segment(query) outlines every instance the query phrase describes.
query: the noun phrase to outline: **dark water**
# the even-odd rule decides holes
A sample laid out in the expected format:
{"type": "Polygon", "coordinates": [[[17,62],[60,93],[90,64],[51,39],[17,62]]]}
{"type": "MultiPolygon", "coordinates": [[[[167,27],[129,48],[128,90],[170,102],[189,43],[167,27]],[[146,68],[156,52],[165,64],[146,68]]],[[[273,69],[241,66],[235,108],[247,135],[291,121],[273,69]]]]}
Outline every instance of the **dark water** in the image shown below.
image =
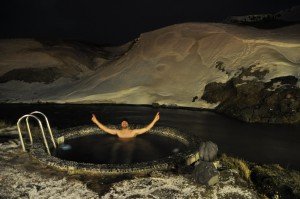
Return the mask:
{"type": "Polygon", "coordinates": [[[0,106],[0,120],[5,120],[9,122],[15,123],[20,116],[31,111],[39,110],[47,114],[50,120],[51,124],[59,129],[86,124],[91,124],[91,113],[95,113],[104,124],[119,124],[122,118],[126,117],[130,123],[139,124],[147,124],[152,120],[156,112],[160,111],[161,118],[157,125],[160,126],[168,126],[176,128],[189,134],[194,134],[203,140],[210,140],[218,144],[220,153],[224,153],[247,160],[262,163],[278,163],[283,166],[296,169],[300,169],[300,125],[278,125],[250,124],[246,123],[207,111],[197,111],[177,109],[158,109],[150,107],[140,106],[93,105],[64,105],[38,104],[36,105],[4,104],[0,106]]]}
{"type": "Polygon", "coordinates": [[[121,139],[115,136],[98,134],[94,135],[85,136],[68,140],[55,151],[54,155],[60,158],[73,161],[89,163],[108,164],[136,163],[150,161],[160,159],[179,152],[183,150],[187,147],[177,140],[157,135],[147,134],[141,135],[138,137],[131,139],[121,139]]]}

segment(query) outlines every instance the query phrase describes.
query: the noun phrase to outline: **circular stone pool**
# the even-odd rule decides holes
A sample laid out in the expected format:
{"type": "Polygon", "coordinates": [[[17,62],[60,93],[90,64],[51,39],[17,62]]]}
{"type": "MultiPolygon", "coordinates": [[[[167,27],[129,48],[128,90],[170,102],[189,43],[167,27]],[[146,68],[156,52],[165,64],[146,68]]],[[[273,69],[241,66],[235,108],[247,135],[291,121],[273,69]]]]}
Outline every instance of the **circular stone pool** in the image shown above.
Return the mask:
{"type": "Polygon", "coordinates": [[[35,143],[30,152],[33,157],[44,164],[51,166],[60,170],[64,170],[73,173],[106,174],[141,173],[147,173],[156,170],[165,170],[173,168],[180,164],[190,164],[199,159],[198,148],[200,141],[193,137],[168,127],[156,127],[152,129],[147,133],[131,139],[121,139],[115,136],[109,135],[102,131],[96,127],[86,126],[82,126],[61,131],[56,140],[59,144],[57,148],[51,150],[51,156],[46,153],[45,148],[42,143],[35,143]]]}

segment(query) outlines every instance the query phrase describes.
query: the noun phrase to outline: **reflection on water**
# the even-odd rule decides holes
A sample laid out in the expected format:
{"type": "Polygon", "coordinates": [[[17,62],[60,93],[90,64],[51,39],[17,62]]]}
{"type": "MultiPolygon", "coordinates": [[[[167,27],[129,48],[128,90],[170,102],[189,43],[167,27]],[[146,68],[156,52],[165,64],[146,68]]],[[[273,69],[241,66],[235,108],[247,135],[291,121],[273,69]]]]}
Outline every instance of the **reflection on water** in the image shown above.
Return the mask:
{"type": "Polygon", "coordinates": [[[150,134],[145,134],[134,138],[128,139],[121,139],[116,136],[99,134],[96,134],[72,139],[68,140],[62,145],[60,145],[54,154],[58,157],[62,159],[70,160],[79,162],[103,164],[107,164],[108,163],[113,164],[136,163],[155,160],[177,153],[185,149],[185,145],[177,140],[162,136],[150,134]]]}

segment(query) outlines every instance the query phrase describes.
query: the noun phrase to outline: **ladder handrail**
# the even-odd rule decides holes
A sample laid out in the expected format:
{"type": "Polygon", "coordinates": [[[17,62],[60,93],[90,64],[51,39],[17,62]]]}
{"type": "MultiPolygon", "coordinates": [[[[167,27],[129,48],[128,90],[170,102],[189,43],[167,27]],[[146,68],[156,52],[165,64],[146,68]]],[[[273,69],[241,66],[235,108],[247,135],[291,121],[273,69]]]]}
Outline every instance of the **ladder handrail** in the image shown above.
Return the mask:
{"type": "MultiPolygon", "coordinates": [[[[51,155],[48,144],[46,138],[43,126],[40,120],[36,116],[28,114],[24,115],[18,119],[17,126],[22,147],[23,151],[26,152],[25,143],[24,145],[23,137],[21,132],[20,123],[25,117],[26,119],[31,117],[32,118],[36,119],[38,121],[40,129],[41,129],[42,134],[45,146],[46,146],[47,151],[49,155],[51,155]]],[[[31,144],[33,144],[32,136],[31,134],[31,130],[29,124],[30,123],[27,123],[27,127],[30,139],[31,144]]]]}
{"type": "MultiPolygon", "coordinates": [[[[43,116],[46,122],[49,134],[50,134],[51,140],[53,144],[54,148],[56,148],[56,145],[55,140],[53,136],[52,129],[51,129],[49,121],[45,114],[39,111],[34,111],[30,113],[30,115],[39,114],[43,116]]],[[[27,116],[26,121],[27,126],[29,126],[29,121],[28,123],[29,118],[27,116]]]]}

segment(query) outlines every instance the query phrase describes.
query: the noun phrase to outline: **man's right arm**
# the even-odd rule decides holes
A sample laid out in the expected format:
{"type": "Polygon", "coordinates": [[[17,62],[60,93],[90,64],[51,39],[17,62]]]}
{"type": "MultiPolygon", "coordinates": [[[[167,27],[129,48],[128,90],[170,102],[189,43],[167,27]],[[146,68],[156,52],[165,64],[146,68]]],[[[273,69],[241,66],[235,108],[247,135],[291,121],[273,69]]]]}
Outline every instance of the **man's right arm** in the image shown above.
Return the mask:
{"type": "Polygon", "coordinates": [[[92,114],[92,118],[91,120],[101,129],[105,132],[110,134],[115,135],[119,132],[118,131],[117,129],[111,129],[107,127],[98,121],[98,120],[94,114],[92,114]]]}

